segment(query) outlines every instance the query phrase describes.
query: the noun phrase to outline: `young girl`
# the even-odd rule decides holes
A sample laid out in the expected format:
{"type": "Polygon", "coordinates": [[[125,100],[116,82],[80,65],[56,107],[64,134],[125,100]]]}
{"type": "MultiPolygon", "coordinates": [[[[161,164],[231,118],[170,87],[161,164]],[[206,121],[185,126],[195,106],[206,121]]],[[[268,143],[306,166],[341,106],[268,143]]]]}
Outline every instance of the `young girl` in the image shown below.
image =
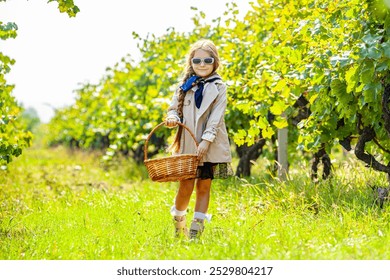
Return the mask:
{"type": "Polygon", "coordinates": [[[177,236],[183,234],[193,239],[199,237],[204,229],[204,220],[208,218],[207,212],[209,204],[211,183],[214,178],[225,178],[232,174],[230,145],[224,120],[224,116],[227,103],[226,86],[216,71],[220,65],[220,61],[216,47],[211,40],[200,40],[191,47],[187,60],[181,85],[175,93],[167,114],[166,123],[168,127],[176,127],[178,122],[182,122],[193,132],[199,145],[198,149],[187,130],[180,126],[171,150],[176,153],[185,154],[197,154],[199,161],[196,178],[180,181],[179,187],[171,213],[174,219],[177,236]],[[187,207],[196,184],[196,195],[195,210],[189,233],[186,224],[187,207]]]}

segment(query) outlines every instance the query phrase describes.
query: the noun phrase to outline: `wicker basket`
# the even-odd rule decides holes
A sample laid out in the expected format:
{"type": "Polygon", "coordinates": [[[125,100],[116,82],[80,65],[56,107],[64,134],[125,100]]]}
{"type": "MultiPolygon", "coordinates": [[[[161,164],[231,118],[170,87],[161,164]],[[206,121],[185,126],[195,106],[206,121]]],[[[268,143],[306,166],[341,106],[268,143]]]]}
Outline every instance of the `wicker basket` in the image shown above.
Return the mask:
{"type": "MultiPolygon", "coordinates": [[[[188,179],[195,178],[198,165],[198,159],[196,154],[189,154],[175,155],[162,158],[154,159],[147,159],[148,142],[155,130],[165,124],[165,122],[162,122],[153,129],[148,136],[145,143],[144,148],[144,163],[147,168],[149,176],[153,181],[160,182],[168,182],[179,181],[188,179]]],[[[187,130],[190,134],[195,142],[196,146],[198,146],[198,144],[193,133],[192,133],[188,127],[183,124],[179,123],[177,124],[181,126],[187,130]]]]}

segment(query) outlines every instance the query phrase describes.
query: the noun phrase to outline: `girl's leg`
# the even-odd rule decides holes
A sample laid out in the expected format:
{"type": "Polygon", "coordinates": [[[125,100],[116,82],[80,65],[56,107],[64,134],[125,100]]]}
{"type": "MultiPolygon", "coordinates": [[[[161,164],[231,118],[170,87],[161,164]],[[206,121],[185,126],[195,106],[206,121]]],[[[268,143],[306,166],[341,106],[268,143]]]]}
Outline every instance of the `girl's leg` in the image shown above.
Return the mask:
{"type": "Polygon", "coordinates": [[[179,185],[179,189],[177,193],[175,201],[175,205],[176,209],[180,211],[184,211],[187,209],[191,196],[193,192],[195,179],[190,179],[188,180],[180,181],[179,185]]]}
{"type": "Polygon", "coordinates": [[[195,212],[197,212],[206,213],[208,209],[210,197],[210,192],[212,179],[207,179],[201,180],[203,179],[199,179],[197,180],[196,189],[196,197],[195,212]]]}
{"type": "Polygon", "coordinates": [[[188,237],[188,230],[186,226],[186,212],[194,187],[194,179],[190,180],[180,181],[179,185],[179,189],[176,196],[175,203],[171,210],[171,214],[172,214],[175,227],[175,233],[178,238],[182,234],[188,237]]]}
{"type": "Polygon", "coordinates": [[[191,225],[190,230],[190,238],[196,238],[200,236],[204,229],[204,219],[205,219],[209,204],[211,184],[212,180],[210,179],[198,179],[196,186],[196,198],[194,218],[191,225]]]}

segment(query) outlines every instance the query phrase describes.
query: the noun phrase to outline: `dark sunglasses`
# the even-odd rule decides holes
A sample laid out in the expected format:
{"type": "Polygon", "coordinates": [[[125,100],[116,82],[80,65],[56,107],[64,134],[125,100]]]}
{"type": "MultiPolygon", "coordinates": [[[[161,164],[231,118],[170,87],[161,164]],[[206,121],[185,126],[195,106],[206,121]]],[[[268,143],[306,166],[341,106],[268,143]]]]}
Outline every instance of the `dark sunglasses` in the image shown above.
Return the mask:
{"type": "Polygon", "coordinates": [[[213,64],[214,62],[214,58],[210,57],[206,57],[208,58],[192,58],[192,63],[195,64],[201,64],[203,62],[205,64],[213,64]]]}

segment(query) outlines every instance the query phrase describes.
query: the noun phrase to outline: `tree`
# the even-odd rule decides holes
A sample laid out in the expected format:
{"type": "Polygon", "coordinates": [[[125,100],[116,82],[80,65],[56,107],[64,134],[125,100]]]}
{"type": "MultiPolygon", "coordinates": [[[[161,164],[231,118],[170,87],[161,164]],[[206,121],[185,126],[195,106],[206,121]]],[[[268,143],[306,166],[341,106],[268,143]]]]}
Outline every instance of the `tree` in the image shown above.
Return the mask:
{"type": "Polygon", "coordinates": [[[389,124],[388,110],[389,96],[387,86],[389,82],[389,50],[388,35],[390,19],[388,11],[381,1],[300,1],[296,2],[279,0],[263,1],[258,0],[244,21],[247,28],[238,25],[240,37],[244,37],[248,48],[244,55],[239,56],[238,61],[245,61],[245,72],[237,83],[241,90],[234,102],[237,108],[251,119],[253,130],[238,130],[235,138],[238,142],[251,144],[260,137],[257,128],[262,129],[262,137],[270,139],[278,128],[288,126],[281,116],[284,111],[289,118],[295,115],[294,103],[303,95],[309,102],[310,116],[299,123],[295,141],[290,142],[291,147],[315,153],[324,148],[328,154],[335,143],[357,138],[355,154],[369,166],[379,171],[389,173],[389,124]],[[265,118],[267,110],[276,116],[272,123],[265,118]]]}
{"type": "Polygon", "coordinates": [[[25,125],[27,131],[31,131],[32,132],[41,122],[37,112],[34,108],[30,107],[25,109],[24,109],[21,115],[21,119],[22,118],[25,125]]]}

